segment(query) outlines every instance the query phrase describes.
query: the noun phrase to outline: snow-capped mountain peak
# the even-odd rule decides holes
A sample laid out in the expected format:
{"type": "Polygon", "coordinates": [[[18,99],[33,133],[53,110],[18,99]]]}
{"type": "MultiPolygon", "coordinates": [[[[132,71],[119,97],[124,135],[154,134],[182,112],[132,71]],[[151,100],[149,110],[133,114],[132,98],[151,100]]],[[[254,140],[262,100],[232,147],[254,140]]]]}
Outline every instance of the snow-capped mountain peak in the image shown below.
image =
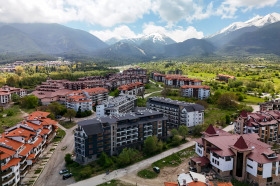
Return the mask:
{"type": "Polygon", "coordinates": [[[220,34],[227,34],[231,32],[235,31],[242,28],[254,26],[257,27],[262,27],[266,25],[274,23],[280,21],[280,14],[278,13],[272,13],[265,16],[260,16],[258,15],[249,20],[245,22],[237,22],[233,23],[227,27],[212,35],[207,38],[210,38],[220,34]]]}

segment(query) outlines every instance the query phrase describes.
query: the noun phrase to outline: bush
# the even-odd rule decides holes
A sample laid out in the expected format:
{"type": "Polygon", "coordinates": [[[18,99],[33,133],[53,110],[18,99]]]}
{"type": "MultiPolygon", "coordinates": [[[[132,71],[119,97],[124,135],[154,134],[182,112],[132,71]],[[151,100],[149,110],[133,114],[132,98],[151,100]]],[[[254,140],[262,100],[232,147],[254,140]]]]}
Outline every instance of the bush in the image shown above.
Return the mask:
{"type": "Polygon", "coordinates": [[[24,108],[28,108],[29,109],[37,107],[39,103],[39,101],[38,97],[37,97],[33,95],[27,95],[20,99],[20,106],[24,108]]]}
{"type": "Polygon", "coordinates": [[[92,170],[90,166],[84,166],[86,167],[82,168],[83,169],[79,172],[78,177],[81,179],[86,179],[90,177],[92,173],[92,170]]]}
{"type": "Polygon", "coordinates": [[[108,155],[104,152],[102,152],[102,153],[97,161],[97,163],[101,166],[105,168],[110,167],[112,164],[113,166],[113,162],[112,159],[108,157],[108,155]]]}
{"type": "Polygon", "coordinates": [[[7,116],[13,116],[14,115],[14,111],[12,110],[8,110],[7,112],[7,116]]]}
{"type": "Polygon", "coordinates": [[[71,154],[68,153],[65,155],[65,159],[66,165],[69,165],[73,163],[73,161],[71,157],[71,154]]]}
{"type": "Polygon", "coordinates": [[[182,140],[182,139],[179,135],[175,135],[172,139],[172,145],[177,146],[179,145],[182,140]]]}
{"type": "Polygon", "coordinates": [[[201,136],[202,126],[203,125],[198,125],[194,126],[192,130],[192,134],[195,136],[201,136]]]}

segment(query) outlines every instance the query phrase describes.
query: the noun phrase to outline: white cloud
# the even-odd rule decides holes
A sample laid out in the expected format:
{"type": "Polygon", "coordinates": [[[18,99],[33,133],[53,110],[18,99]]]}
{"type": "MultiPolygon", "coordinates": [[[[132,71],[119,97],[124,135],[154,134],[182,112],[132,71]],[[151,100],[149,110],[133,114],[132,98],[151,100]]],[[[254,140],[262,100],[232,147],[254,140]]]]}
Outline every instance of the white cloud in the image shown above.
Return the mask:
{"type": "Polygon", "coordinates": [[[133,38],[138,37],[129,27],[125,25],[122,25],[117,27],[112,30],[107,29],[102,31],[90,31],[90,33],[96,36],[100,39],[104,41],[106,41],[112,38],[114,38],[118,40],[126,39],[129,38],[133,38]]]}
{"type": "Polygon", "coordinates": [[[202,1],[195,2],[194,0],[178,0],[174,1],[166,0],[156,0],[153,2],[153,6],[152,10],[157,14],[159,14],[162,20],[167,22],[170,24],[175,23],[182,20],[186,20],[186,21],[190,22],[194,20],[199,20],[204,19],[209,17],[213,14],[214,10],[212,12],[213,6],[212,2],[210,3],[205,7],[202,2],[202,1]]]}
{"type": "Polygon", "coordinates": [[[71,21],[82,21],[93,24],[97,24],[109,27],[121,23],[130,23],[135,21],[140,18],[145,14],[149,13],[151,6],[150,0],[139,0],[135,1],[127,0],[118,1],[114,0],[85,0],[81,1],[75,0],[10,0],[0,0],[0,22],[4,22],[8,23],[13,22],[19,22],[30,23],[39,22],[48,23],[52,22],[61,23],[65,23],[71,21]]]}
{"type": "Polygon", "coordinates": [[[217,11],[217,14],[222,16],[222,18],[234,18],[235,16],[236,11],[239,9],[241,9],[241,11],[245,12],[252,9],[257,8],[255,9],[263,8],[267,6],[272,6],[276,4],[278,0],[225,0],[220,6],[217,11]]]}
{"type": "Polygon", "coordinates": [[[164,34],[172,39],[177,42],[181,42],[188,39],[195,38],[200,39],[204,37],[204,36],[203,32],[197,31],[194,27],[190,26],[186,28],[181,27],[171,28],[167,28],[160,26],[155,25],[152,23],[148,23],[150,24],[144,24],[143,29],[143,35],[146,35],[157,32],[158,33],[164,34]]]}

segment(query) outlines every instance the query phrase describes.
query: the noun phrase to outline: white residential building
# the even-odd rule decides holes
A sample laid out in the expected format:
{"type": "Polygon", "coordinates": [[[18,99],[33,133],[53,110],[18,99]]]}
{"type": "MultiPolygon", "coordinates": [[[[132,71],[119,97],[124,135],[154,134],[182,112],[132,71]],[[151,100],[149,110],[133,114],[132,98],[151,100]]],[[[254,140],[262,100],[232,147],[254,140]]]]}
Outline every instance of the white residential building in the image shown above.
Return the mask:
{"type": "Polygon", "coordinates": [[[121,113],[126,113],[132,111],[136,106],[136,100],[137,100],[136,96],[132,95],[124,95],[122,94],[117,97],[107,100],[109,101],[104,101],[96,107],[96,116],[99,117],[103,117],[107,115],[113,115],[121,113]]]}
{"type": "Polygon", "coordinates": [[[200,100],[207,99],[210,95],[210,87],[205,85],[184,85],[182,86],[181,87],[181,94],[184,98],[185,97],[200,99],[200,100]]]}
{"type": "Polygon", "coordinates": [[[204,108],[202,105],[191,103],[173,100],[169,99],[170,98],[156,97],[149,97],[147,103],[147,108],[161,112],[163,112],[166,117],[168,117],[168,123],[169,127],[173,128],[177,128],[181,125],[184,125],[188,127],[193,127],[197,125],[202,124],[204,120],[204,108]]]}

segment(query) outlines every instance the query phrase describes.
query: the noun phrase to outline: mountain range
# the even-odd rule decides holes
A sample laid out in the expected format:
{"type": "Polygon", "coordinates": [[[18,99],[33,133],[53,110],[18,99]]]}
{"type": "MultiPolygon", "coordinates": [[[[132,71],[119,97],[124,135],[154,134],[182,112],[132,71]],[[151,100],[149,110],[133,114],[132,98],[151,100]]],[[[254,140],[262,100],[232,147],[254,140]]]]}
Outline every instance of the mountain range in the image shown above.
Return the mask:
{"type": "Polygon", "coordinates": [[[160,59],[182,57],[188,56],[231,55],[239,56],[261,54],[271,54],[280,55],[280,47],[279,43],[280,37],[280,14],[276,13],[272,13],[265,16],[257,16],[245,22],[238,22],[234,23],[214,34],[202,39],[189,39],[185,41],[177,43],[169,37],[161,33],[154,33],[136,38],[125,39],[118,41],[113,37],[105,43],[93,35],[85,31],[70,28],[57,24],[6,24],[0,23],[0,55],[11,54],[22,56],[33,54],[41,54],[55,56],[84,55],[99,58],[119,61],[123,60],[136,61],[148,61],[154,59],[160,59]]]}

